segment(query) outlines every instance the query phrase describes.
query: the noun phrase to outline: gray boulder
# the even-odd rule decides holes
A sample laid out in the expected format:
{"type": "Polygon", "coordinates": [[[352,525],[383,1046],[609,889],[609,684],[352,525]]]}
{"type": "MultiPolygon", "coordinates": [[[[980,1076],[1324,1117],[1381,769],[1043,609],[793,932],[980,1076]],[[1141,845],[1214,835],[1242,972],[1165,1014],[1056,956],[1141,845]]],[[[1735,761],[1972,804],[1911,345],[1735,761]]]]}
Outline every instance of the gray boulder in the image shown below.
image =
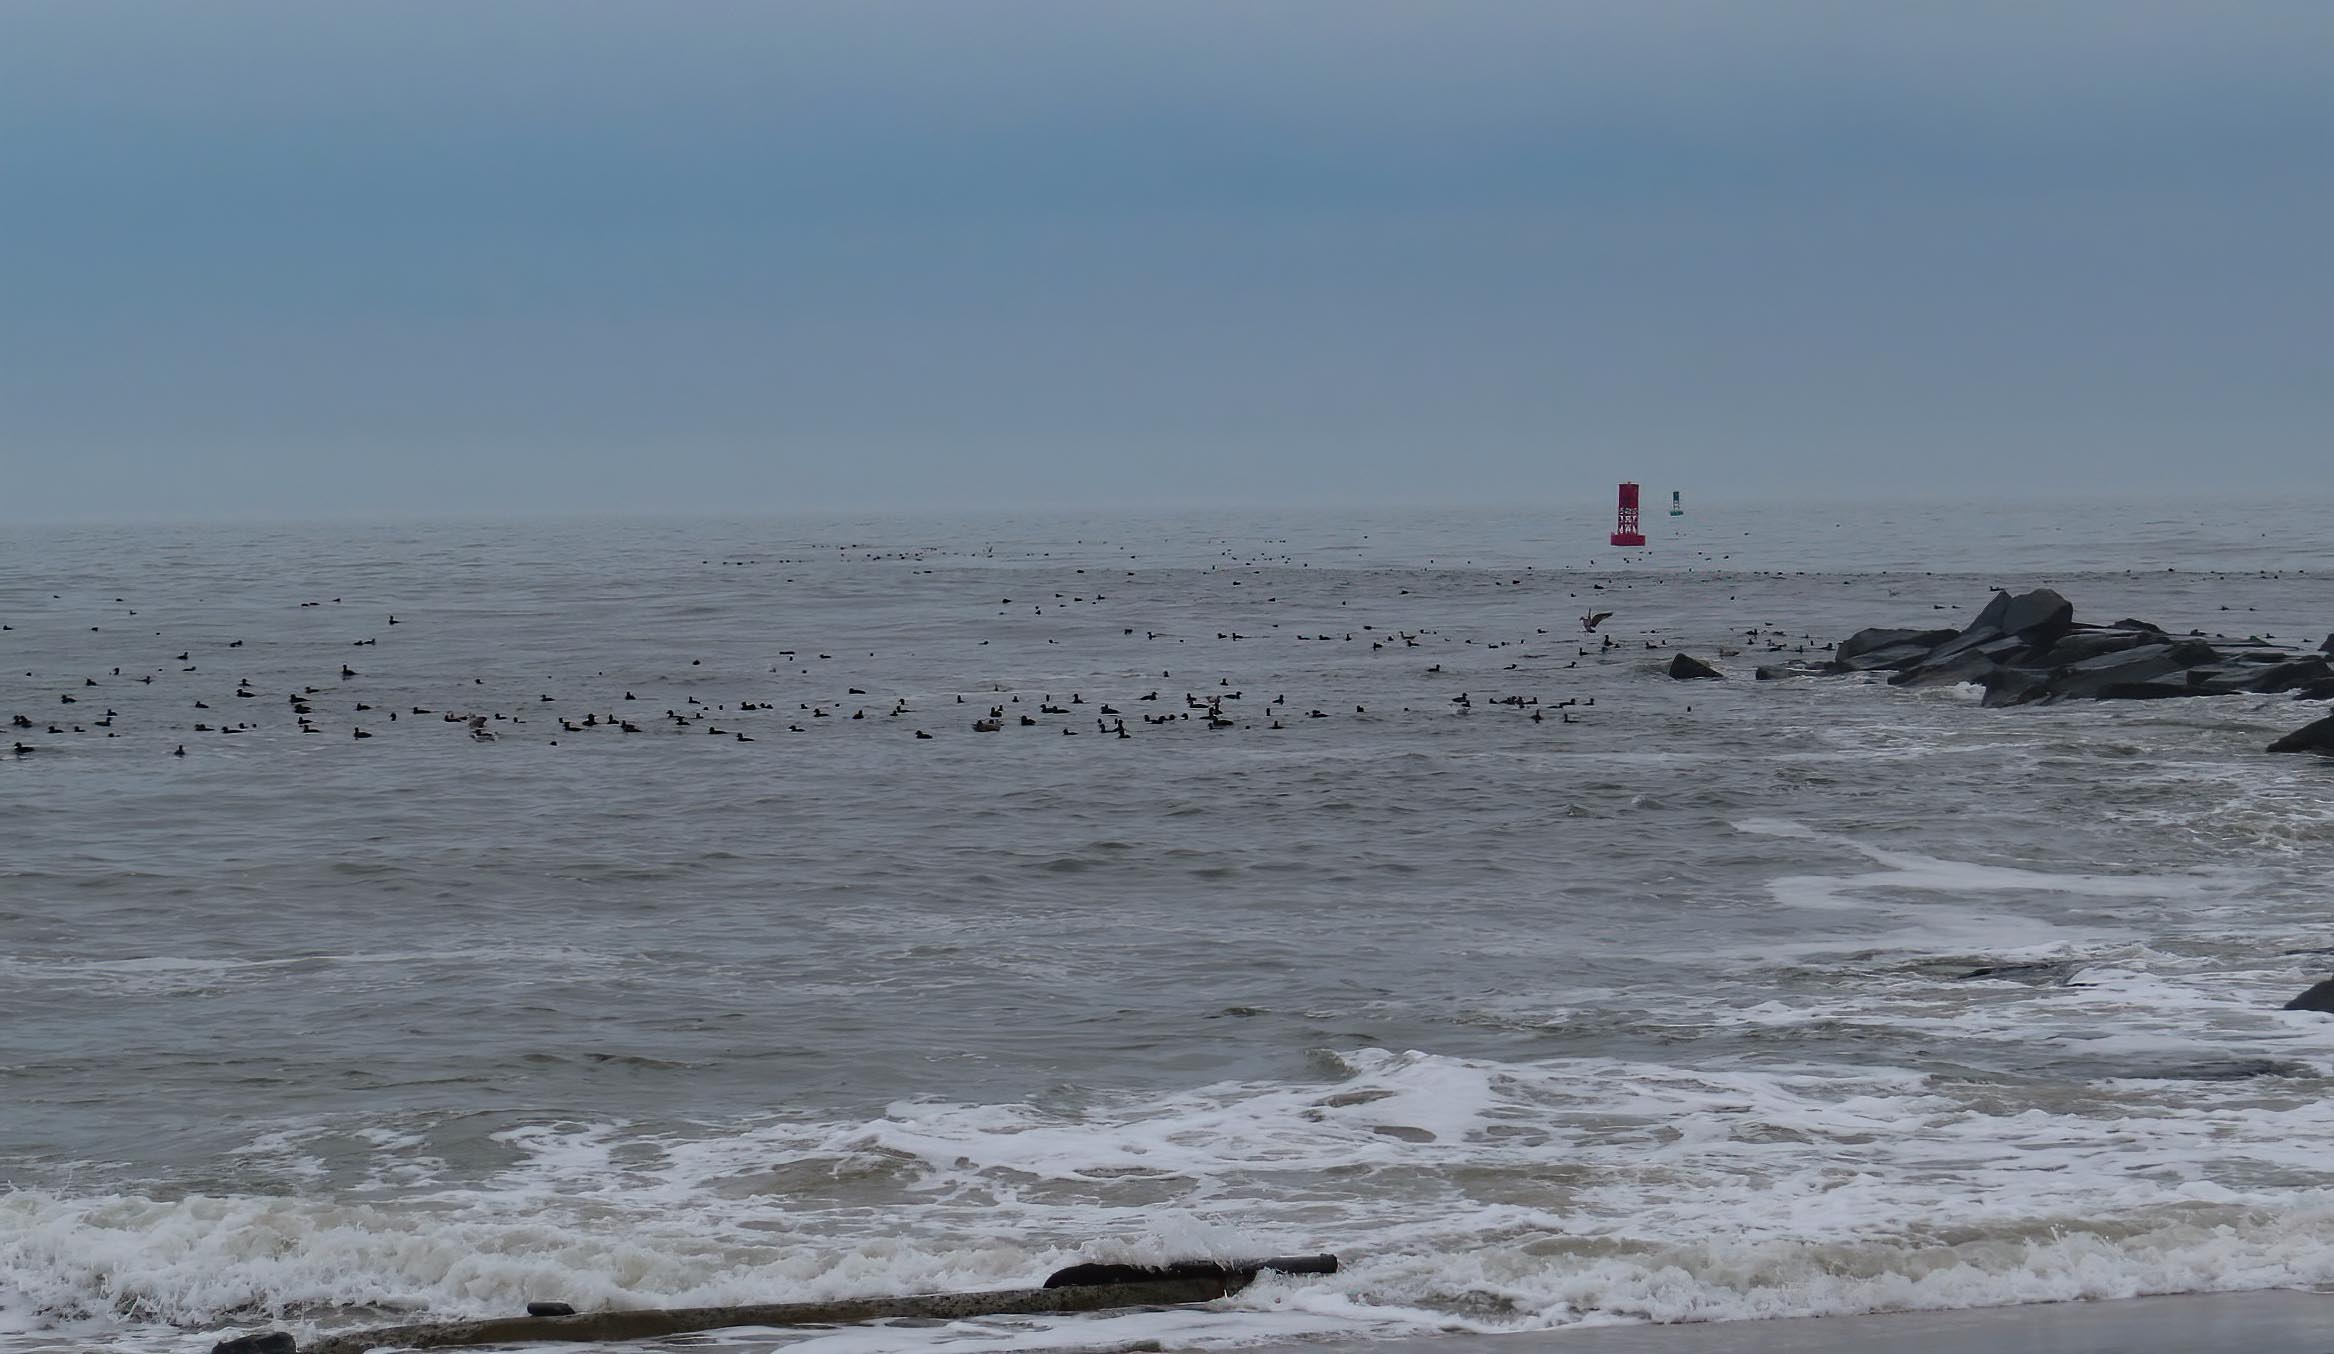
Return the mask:
{"type": "Polygon", "coordinates": [[[2050,589],[2038,589],[2016,597],[2006,592],[1997,593],[1971,624],[1952,639],[1936,647],[1920,666],[1949,664],[1972,650],[1983,652],[1998,662],[2021,662],[2027,650],[2048,650],[2072,629],[2073,605],[2050,589]]]}
{"type": "Polygon", "coordinates": [[[2299,689],[2333,676],[2334,672],[2323,657],[2311,655],[2255,669],[2250,682],[2244,689],[2255,693],[2279,693],[2299,689]]]}
{"type": "Polygon", "coordinates": [[[1986,629],[1999,631],[2005,628],[2002,623],[2013,603],[2013,596],[2005,591],[1997,591],[1964,632],[1986,629]]]}
{"type": "Polygon", "coordinates": [[[2261,669],[2239,664],[2224,664],[2197,667],[2187,670],[2185,677],[2191,695],[2207,696],[2246,693],[2253,689],[2252,685],[2261,675],[2261,669]]]}
{"type": "Polygon", "coordinates": [[[2334,715],[2313,722],[2269,744],[2266,750],[2273,753],[2302,752],[2314,752],[2324,755],[2334,755],[2334,715]]]}
{"type": "Polygon", "coordinates": [[[2011,648],[2021,647],[2014,638],[2006,635],[1995,625],[1973,626],[1960,633],[1953,639],[1933,649],[1918,666],[1941,665],[1955,662],[1970,652],[1988,645],[2002,646],[2006,640],[2011,648]]]}
{"type": "Polygon", "coordinates": [[[1892,684],[1911,688],[1981,681],[1985,674],[2002,665],[2018,663],[2029,652],[2021,641],[2006,635],[1972,644],[1959,641],[1939,649],[1918,664],[1900,671],[1888,680],[1892,684]]]}
{"type": "Polygon", "coordinates": [[[2045,699],[2051,694],[2047,677],[2035,671],[1996,667],[1976,679],[1985,689],[1982,705],[1991,708],[2000,708],[2030,703],[2045,699]]]}
{"type": "Polygon", "coordinates": [[[1918,689],[1933,686],[1981,682],[1986,675],[1999,669],[2000,665],[1981,653],[1962,653],[1943,660],[1932,660],[1896,673],[1888,679],[1890,684],[1911,689],[1918,689]]]}
{"type": "Polygon", "coordinates": [[[2069,633],[2073,625],[2073,605],[2052,589],[2040,588],[2013,598],[1998,624],[2003,633],[2017,637],[2032,647],[2046,650],[2069,633]]]}
{"type": "Polygon", "coordinates": [[[2209,646],[2191,640],[2174,643],[2145,645],[2100,656],[2053,670],[2050,676],[2050,695],[2055,699],[2111,699],[2108,689],[2131,687],[2175,673],[2217,662],[2221,656],[2209,646]]]}
{"type": "Polygon", "coordinates": [[[1900,670],[1916,665],[1929,657],[1934,646],[1915,640],[1864,651],[1847,660],[1835,660],[1831,665],[1831,670],[1840,673],[1861,671],[1900,670]]]}
{"type": "Polygon", "coordinates": [[[2145,680],[2112,682],[2101,687],[2094,693],[2094,698],[2101,700],[2144,700],[2191,697],[2197,694],[2184,673],[2177,671],[2145,680]]]}
{"type": "Polygon", "coordinates": [[[2000,622],[2009,611],[2014,599],[2008,592],[1997,592],[1970,624],[1934,647],[1925,661],[1929,663],[1943,663],[1958,659],[1968,650],[2009,637],[2000,622]]]}
{"type": "Polygon", "coordinates": [[[1725,676],[1709,664],[1680,652],[1673,659],[1668,669],[1668,675],[1675,680],[1721,679],[1725,676]]]}
{"type": "Polygon", "coordinates": [[[2282,1009],[2316,1011],[2334,1013],[2334,978],[2316,984],[2284,1005],[2282,1009]]]}
{"type": "Polygon", "coordinates": [[[2052,645],[2037,660],[2039,665],[2055,668],[2152,643],[2166,642],[2161,634],[2143,631],[2114,629],[2085,631],[2069,634],[2052,645]]]}
{"type": "Polygon", "coordinates": [[[1875,651],[1914,647],[1923,653],[1957,637],[1959,632],[1952,630],[1926,630],[1873,627],[1858,632],[1839,644],[1834,656],[1836,661],[1845,663],[1875,651]]]}

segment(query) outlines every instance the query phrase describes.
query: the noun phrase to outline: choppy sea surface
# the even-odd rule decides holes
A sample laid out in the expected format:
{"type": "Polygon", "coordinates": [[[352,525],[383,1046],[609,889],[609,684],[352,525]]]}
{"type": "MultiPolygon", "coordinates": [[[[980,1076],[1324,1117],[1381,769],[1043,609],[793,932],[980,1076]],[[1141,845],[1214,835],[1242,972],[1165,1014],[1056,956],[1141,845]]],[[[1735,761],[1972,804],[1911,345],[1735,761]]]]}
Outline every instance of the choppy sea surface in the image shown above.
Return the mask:
{"type": "Polygon", "coordinates": [[[2334,966],[2334,764],[2261,749],[2322,710],[2278,696],[1982,710],[1969,689],[1900,690],[1861,677],[1754,682],[1751,671],[1875,624],[1963,624],[1997,587],[2055,586],[2088,618],[2305,643],[2334,628],[2327,503],[1694,505],[1624,556],[1599,509],[15,528],[0,544],[0,715],[25,714],[0,761],[0,1351],[191,1351],[248,1328],[314,1332],[562,1299],[580,1307],[699,1304],[1024,1285],[1068,1261],[1337,1251],[1340,1275],[1264,1284],[1216,1308],[799,1334],[731,1333],[719,1344],[840,1351],[1167,1346],[1849,1312],[2334,1282],[2334,1021],[2277,1007],[2334,966]],[[1718,663],[1730,681],[1673,683],[1663,670],[1679,648],[1718,663]]]}

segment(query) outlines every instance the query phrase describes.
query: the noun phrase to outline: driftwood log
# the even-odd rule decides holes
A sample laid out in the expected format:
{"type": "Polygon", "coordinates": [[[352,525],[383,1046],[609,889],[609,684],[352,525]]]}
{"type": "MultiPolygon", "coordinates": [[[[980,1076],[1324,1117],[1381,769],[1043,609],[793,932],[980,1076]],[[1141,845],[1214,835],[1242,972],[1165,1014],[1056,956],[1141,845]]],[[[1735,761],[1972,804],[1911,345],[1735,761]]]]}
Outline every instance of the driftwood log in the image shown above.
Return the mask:
{"type": "Polygon", "coordinates": [[[302,1347],[278,1331],[218,1343],[212,1354],[363,1354],[373,1349],[434,1349],[529,1343],[635,1341],[731,1327],[853,1324],[903,1318],[951,1320],[1005,1314],[1058,1314],[1208,1302],[1242,1290],[1261,1272],[1326,1273],[1336,1270],[1336,1257],[1324,1255],[1245,1262],[1181,1262],[1163,1267],[1081,1265],[1059,1272],[1039,1288],[771,1304],[613,1311],[423,1323],[327,1336],[302,1347]]]}

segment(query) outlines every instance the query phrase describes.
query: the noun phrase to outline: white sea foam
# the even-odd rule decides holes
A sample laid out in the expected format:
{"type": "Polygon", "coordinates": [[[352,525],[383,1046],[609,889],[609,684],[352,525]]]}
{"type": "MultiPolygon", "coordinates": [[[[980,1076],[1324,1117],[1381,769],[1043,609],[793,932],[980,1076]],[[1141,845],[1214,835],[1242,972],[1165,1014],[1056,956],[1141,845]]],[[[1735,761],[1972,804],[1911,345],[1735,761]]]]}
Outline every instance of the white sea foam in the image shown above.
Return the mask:
{"type": "Polygon", "coordinates": [[[2166,771],[2186,792],[2167,804],[2135,806],[2127,811],[2131,821],[2155,831],[2181,833],[2207,848],[2290,853],[2334,851],[2334,805],[2315,766],[2201,764],[2190,762],[2166,771]]]}
{"type": "MultiPolygon", "coordinates": [[[[1232,1303],[1236,1314],[1036,1323],[1023,1347],[1094,1343],[1133,1331],[1186,1344],[1317,1332],[1532,1328],[1614,1318],[1669,1320],[1878,1310],[2334,1281],[2334,1189],[2322,1167],[2334,1131],[2317,1102],[2240,1083],[2198,1083],[2179,1108],[2112,1088],[2018,1106],[1905,1069],[1708,1070],[1597,1058],[1515,1065],[1366,1049],[1343,1055],[1345,1075],[1325,1086],[1228,1083],[1072,1115],[1025,1106],[911,1102],[859,1126],[794,1120],[676,1139],[600,1122],[541,1126],[508,1136],[523,1158],[494,1179],[369,1205],[297,1199],[0,1196],[0,1275],[16,1312],[156,1318],[193,1327],[269,1316],[309,1328],[345,1306],[487,1314],[545,1297],[590,1306],[714,1303],[1016,1285],[1079,1257],[1143,1259],[1337,1248],[1350,1262],[1338,1277],[1269,1285],[1232,1303]],[[900,1198],[880,1208],[796,1207],[773,1172],[904,1171],[900,1198]]],[[[2085,1000],[2147,1000],[2148,988],[2104,982],[2085,1000]]]]}
{"type": "Polygon", "coordinates": [[[1822,842],[1869,859],[1883,869],[1846,875],[1792,875],[1771,880],[1767,888],[1778,900],[1792,906],[1845,907],[1879,890],[1902,890],[1957,895],[1981,895],[2013,892],[2065,894],[2088,897],[2168,899],[2200,896],[2206,886],[2202,876],[2108,875],[1987,865],[1874,846],[1839,834],[1821,832],[1788,820],[1752,817],[1732,824],[1737,831],[1756,835],[1822,842]]]}

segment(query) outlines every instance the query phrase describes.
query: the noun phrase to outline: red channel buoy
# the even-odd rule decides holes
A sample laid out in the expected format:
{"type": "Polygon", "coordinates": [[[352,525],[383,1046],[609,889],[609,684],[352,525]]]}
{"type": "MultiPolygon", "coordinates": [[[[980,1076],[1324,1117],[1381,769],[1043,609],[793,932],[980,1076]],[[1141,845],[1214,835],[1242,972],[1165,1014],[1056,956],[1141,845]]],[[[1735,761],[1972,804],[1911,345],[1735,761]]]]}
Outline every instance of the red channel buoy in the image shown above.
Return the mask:
{"type": "Polygon", "coordinates": [[[1639,485],[1634,482],[1621,482],[1618,487],[1618,505],[1617,526],[1610,538],[1611,545],[1633,547],[1647,545],[1646,537],[1640,532],[1639,501],[1639,485]]]}

